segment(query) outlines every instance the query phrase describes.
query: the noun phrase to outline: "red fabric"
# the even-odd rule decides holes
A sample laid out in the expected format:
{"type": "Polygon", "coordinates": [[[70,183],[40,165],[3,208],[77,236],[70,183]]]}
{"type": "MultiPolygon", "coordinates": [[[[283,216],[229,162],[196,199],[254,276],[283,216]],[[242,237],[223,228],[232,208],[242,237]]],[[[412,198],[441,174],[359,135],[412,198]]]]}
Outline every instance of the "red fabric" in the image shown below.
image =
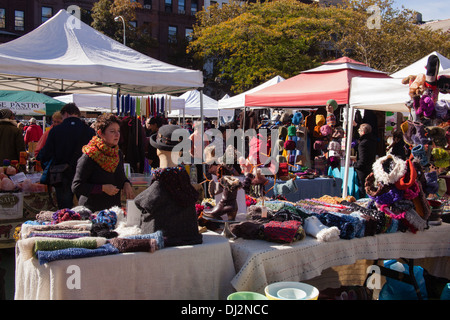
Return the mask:
{"type": "Polygon", "coordinates": [[[39,141],[39,140],[43,134],[43,130],[42,129],[39,125],[33,124],[31,124],[27,129],[25,134],[24,139],[25,144],[28,144],[30,142],[35,142],[39,141]]]}

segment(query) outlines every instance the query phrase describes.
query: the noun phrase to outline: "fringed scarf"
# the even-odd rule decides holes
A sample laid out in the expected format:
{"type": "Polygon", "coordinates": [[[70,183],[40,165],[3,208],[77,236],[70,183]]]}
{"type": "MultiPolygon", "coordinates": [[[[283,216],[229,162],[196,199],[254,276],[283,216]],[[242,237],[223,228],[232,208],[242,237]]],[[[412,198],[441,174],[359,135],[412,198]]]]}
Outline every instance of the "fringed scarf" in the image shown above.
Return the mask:
{"type": "Polygon", "coordinates": [[[82,151],[86,154],[98,164],[99,164],[101,168],[108,172],[114,173],[119,162],[119,146],[111,147],[109,146],[100,138],[95,135],[87,145],[83,146],[82,151]]]}

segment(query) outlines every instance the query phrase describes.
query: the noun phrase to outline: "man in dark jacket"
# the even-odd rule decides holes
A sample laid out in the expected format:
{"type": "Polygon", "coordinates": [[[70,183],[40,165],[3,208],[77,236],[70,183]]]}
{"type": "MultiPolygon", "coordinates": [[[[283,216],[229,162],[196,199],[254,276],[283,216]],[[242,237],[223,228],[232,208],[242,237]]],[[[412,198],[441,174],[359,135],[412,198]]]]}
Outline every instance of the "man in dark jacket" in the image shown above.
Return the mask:
{"type": "Polygon", "coordinates": [[[14,119],[14,115],[12,111],[8,109],[1,109],[0,112],[0,165],[3,165],[3,159],[14,160],[20,160],[20,152],[25,151],[25,145],[21,129],[18,129],[16,121],[14,119]]]}
{"type": "Polygon", "coordinates": [[[74,177],[76,169],[77,161],[82,154],[82,147],[87,144],[95,134],[95,131],[87,125],[79,118],[81,114],[77,106],[73,103],[68,103],[60,111],[63,117],[63,122],[59,125],[55,127],[50,131],[45,145],[38,155],[38,160],[45,164],[52,160],[52,165],[66,164],[70,165],[64,173],[63,182],[55,187],[58,209],[73,208],[73,193],[71,189],[72,181],[74,177]]]}
{"type": "Polygon", "coordinates": [[[372,128],[368,123],[364,123],[359,126],[358,132],[360,136],[360,140],[357,149],[357,159],[354,164],[354,168],[357,174],[360,197],[365,197],[365,192],[364,187],[366,178],[372,170],[372,166],[376,159],[376,148],[377,144],[372,134],[372,128]]]}

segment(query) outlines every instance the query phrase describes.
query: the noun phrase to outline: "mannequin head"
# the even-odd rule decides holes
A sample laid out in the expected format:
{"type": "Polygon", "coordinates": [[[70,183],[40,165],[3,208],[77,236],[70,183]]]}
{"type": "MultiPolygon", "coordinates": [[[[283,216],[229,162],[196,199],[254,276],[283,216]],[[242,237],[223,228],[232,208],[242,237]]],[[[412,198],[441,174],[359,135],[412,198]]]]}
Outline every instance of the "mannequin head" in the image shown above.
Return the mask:
{"type": "Polygon", "coordinates": [[[178,162],[179,156],[178,152],[169,151],[158,149],[157,150],[157,154],[160,160],[160,168],[174,167],[178,165],[178,162]]]}

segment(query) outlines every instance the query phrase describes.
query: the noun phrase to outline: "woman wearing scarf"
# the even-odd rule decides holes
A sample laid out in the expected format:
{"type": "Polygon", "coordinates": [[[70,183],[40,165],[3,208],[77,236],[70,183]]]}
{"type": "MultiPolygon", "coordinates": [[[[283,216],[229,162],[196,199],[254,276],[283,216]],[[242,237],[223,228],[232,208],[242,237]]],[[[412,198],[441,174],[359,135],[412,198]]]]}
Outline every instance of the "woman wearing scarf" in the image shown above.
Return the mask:
{"type": "Polygon", "coordinates": [[[123,156],[118,146],[120,135],[120,121],[113,115],[109,114],[105,114],[98,117],[96,124],[97,131],[97,135],[93,137],[89,143],[82,148],[83,154],[78,161],[76,172],[72,185],[72,190],[79,199],[78,204],[86,207],[93,212],[110,208],[114,206],[121,206],[121,189],[125,192],[126,198],[130,199],[134,198],[134,193],[131,184],[126,178],[124,169],[123,156]]]}

